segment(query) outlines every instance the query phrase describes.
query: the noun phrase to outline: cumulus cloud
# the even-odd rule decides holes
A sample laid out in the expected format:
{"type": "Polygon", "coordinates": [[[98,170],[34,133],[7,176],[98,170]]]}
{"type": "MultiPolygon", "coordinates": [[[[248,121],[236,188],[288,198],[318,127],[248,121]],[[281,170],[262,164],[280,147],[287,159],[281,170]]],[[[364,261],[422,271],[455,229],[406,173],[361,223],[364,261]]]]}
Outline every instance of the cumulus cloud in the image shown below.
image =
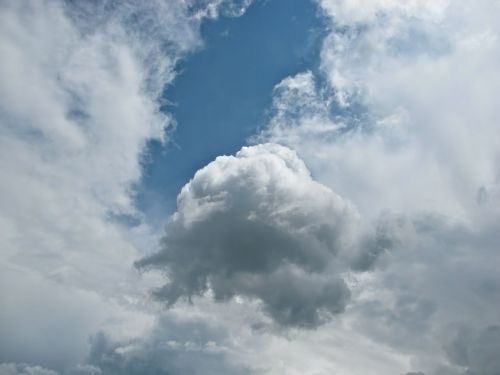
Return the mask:
{"type": "Polygon", "coordinates": [[[269,124],[252,142],[277,142],[293,148],[306,163],[317,180],[354,203],[362,216],[374,224],[360,254],[353,252],[355,269],[366,272],[350,274],[351,303],[346,318],[363,335],[380,344],[387,345],[408,358],[410,365],[405,371],[421,371],[428,374],[494,373],[496,362],[478,342],[485,327],[498,327],[498,277],[491,265],[498,263],[498,167],[500,140],[498,136],[499,109],[492,99],[498,97],[498,68],[496,62],[500,56],[498,24],[494,20],[500,9],[497,1],[323,1],[319,4],[330,19],[330,34],[324,40],[319,73],[307,71],[284,79],[275,89],[272,117],[269,124]],[[449,326],[459,323],[472,328],[460,356],[470,350],[472,359],[459,361],[442,348],[448,345],[449,326]]]}
{"type": "Polygon", "coordinates": [[[181,296],[192,297],[210,291],[216,300],[223,301],[239,295],[260,299],[264,309],[275,321],[284,326],[316,326],[330,315],[344,310],[349,293],[338,273],[342,271],[336,258],[351,244],[358,214],[351,205],[326,187],[314,181],[303,162],[290,149],[273,144],[265,144],[252,147],[245,147],[234,156],[221,156],[196,173],[192,180],[184,187],[178,197],[178,208],[167,227],[160,252],[139,262],[140,267],[165,268],[169,282],[155,294],[172,305],[181,296]]]}

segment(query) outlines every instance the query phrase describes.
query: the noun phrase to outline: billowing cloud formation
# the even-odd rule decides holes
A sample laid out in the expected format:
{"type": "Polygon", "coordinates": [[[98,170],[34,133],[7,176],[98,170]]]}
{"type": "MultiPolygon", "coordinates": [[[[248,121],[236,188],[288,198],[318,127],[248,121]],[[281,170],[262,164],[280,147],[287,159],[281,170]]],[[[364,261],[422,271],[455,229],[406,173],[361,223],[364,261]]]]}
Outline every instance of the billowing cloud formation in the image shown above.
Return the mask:
{"type": "Polygon", "coordinates": [[[156,294],[173,305],[180,296],[201,295],[209,289],[216,300],[226,300],[239,295],[258,298],[263,304],[264,310],[278,323],[285,326],[315,327],[333,314],[343,311],[349,295],[347,287],[340,278],[336,257],[352,240],[350,236],[356,221],[356,212],[349,204],[326,187],[314,181],[303,162],[289,149],[273,144],[264,144],[252,147],[245,147],[234,156],[222,156],[197,172],[193,178],[182,190],[178,197],[178,207],[169,224],[160,252],[140,262],[140,266],[165,267],[170,281],[156,294]]]}
{"type": "Polygon", "coordinates": [[[500,8],[497,1],[324,1],[319,3],[330,20],[331,32],[323,43],[319,74],[307,71],[285,79],[275,87],[273,114],[268,126],[254,141],[281,143],[296,150],[318,180],[354,203],[362,215],[382,225],[377,240],[366,243],[372,250],[361,254],[356,265],[367,272],[353,275],[351,303],[347,318],[359,333],[378,343],[387,345],[408,358],[410,365],[406,371],[429,374],[465,374],[498,373],[497,363],[486,346],[496,347],[495,329],[500,323],[498,319],[500,280],[492,264],[498,264],[498,219],[499,133],[500,111],[495,99],[499,94],[500,30],[496,21],[500,8]],[[370,261],[370,254],[375,254],[380,268],[370,261]],[[462,325],[469,334],[460,334],[462,325]]]}

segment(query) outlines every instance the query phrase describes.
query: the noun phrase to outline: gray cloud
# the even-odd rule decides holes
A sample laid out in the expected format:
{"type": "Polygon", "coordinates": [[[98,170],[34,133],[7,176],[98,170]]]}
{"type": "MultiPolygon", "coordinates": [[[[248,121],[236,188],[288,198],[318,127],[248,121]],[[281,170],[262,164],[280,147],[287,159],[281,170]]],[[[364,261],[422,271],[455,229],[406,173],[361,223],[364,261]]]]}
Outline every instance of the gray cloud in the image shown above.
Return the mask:
{"type": "Polygon", "coordinates": [[[356,271],[367,271],[371,270],[376,266],[377,262],[381,258],[387,253],[397,249],[404,245],[413,230],[411,221],[403,215],[384,213],[375,219],[367,231],[359,240],[357,246],[353,247],[348,255],[351,260],[351,268],[356,271]]]}
{"type": "Polygon", "coordinates": [[[170,375],[185,374],[194,375],[203,374],[212,375],[224,373],[237,374],[249,374],[248,370],[241,366],[231,362],[230,351],[224,344],[227,340],[225,332],[200,321],[183,321],[161,317],[151,333],[142,339],[129,342],[116,342],[103,333],[99,333],[92,338],[90,344],[90,355],[86,364],[70,372],[71,375],[76,375],[80,373],[87,375],[95,374],[118,375],[166,374],[170,375]]]}
{"type": "Polygon", "coordinates": [[[31,366],[26,364],[18,363],[0,363],[0,374],[3,375],[59,375],[55,372],[44,368],[39,366],[31,366]]]}
{"type": "Polygon", "coordinates": [[[169,115],[160,111],[159,94],[174,78],[177,61],[203,44],[198,28],[205,17],[217,17],[219,7],[232,1],[203,1],[197,9],[192,9],[193,1],[118,1],[9,0],[0,2],[0,54],[3,58],[0,74],[0,169],[4,177],[0,182],[0,273],[2,281],[0,319],[0,362],[37,364],[59,371],[81,361],[87,353],[86,337],[100,329],[122,339],[140,335],[152,320],[151,314],[143,309],[149,282],[138,277],[132,263],[142,255],[137,244],[145,247],[154,236],[134,204],[134,190],[142,175],[142,164],[147,143],[152,140],[162,141],[174,123],[169,115]],[[131,228],[113,219],[120,215],[133,216],[138,224],[131,228]]]}
{"type": "Polygon", "coordinates": [[[178,198],[178,208],[168,225],[161,251],[139,262],[138,266],[165,269],[169,282],[155,295],[173,305],[179,297],[201,295],[210,289],[215,299],[221,301],[240,295],[258,298],[263,304],[264,310],[281,325],[313,327],[328,319],[329,315],[344,311],[349,292],[339,275],[337,256],[350,245],[358,217],[353,207],[329,189],[313,180],[303,162],[289,149],[273,144],[266,144],[253,147],[245,147],[234,156],[222,156],[197,172],[193,179],[183,188],[178,198]]]}
{"type": "MultiPolygon", "coordinates": [[[[499,326],[499,276],[493,264],[498,264],[499,222],[498,166],[500,141],[498,134],[499,108],[492,98],[498,97],[499,28],[495,19],[500,9],[496,1],[399,1],[321,0],[320,5],[330,20],[331,29],[322,46],[320,73],[304,72],[285,79],[277,85],[269,124],[255,140],[259,142],[276,142],[293,148],[306,163],[317,180],[353,202],[363,217],[375,223],[360,240],[362,246],[353,248],[349,256],[353,268],[362,272],[350,274],[351,301],[346,319],[364,337],[391,348],[412,366],[398,373],[416,370],[426,374],[496,373],[496,360],[479,338],[485,327],[499,326]],[[447,328],[451,324],[463,324],[472,330],[460,355],[451,358],[443,347],[457,347],[447,343],[447,328]]],[[[492,329],[487,335],[491,347],[497,350],[492,329]]]]}
{"type": "Polygon", "coordinates": [[[146,332],[139,338],[128,340],[119,340],[102,331],[95,334],[89,339],[89,354],[85,361],[58,371],[45,367],[16,363],[0,363],[0,375],[140,375],[144,374],[179,375],[183,374],[194,375],[211,375],[228,373],[237,375],[250,374],[250,370],[234,361],[234,354],[227,333],[223,328],[212,325],[203,320],[181,318],[174,315],[160,315],[154,327],[146,332]]]}
{"type": "Polygon", "coordinates": [[[498,224],[494,230],[489,222],[471,225],[440,216],[423,214],[406,219],[407,224],[399,229],[399,238],[392,251],[386,253],[381,260],[380,267],[372,268],[369,278],[353,290],[354,300],[350,308],[351,318],[356,321],[360,331],[378,343],[384,343],[412,356],[414,367],[422,369],[427,374],[494,374],[498,363],[493,353],[497,352],[498,317],[500,281],[493,265],[498,263],[498,224]],[[484,331],[483,326],[491,327],[484,331]]]}
{"type": "Polygon", "coordinates": [[[500,374],[500,358],[498,354],[500,351],[500,326],[488,326],[481,330],[475,330],[468,327],[461,327],[454,332],[454,337],[447,347],[447,351],[450,358],[454,363],[462,367],[466,368],[464,374],[469,375],[496,375],[500,374]]]}

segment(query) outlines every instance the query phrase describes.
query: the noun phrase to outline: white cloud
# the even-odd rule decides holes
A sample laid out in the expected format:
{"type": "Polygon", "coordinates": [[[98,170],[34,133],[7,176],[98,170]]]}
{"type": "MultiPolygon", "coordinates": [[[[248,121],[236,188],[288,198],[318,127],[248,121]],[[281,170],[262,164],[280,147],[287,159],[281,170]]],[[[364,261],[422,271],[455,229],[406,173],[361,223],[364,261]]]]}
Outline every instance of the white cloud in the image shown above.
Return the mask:
{"type": "MultiPolygon", "coordinates": [[[[321,57],[321,73],[316,77],[308,71],[285,79],[275,88],[274,115],[267,128],[253,141],[273,141],[293,148],[309,167],[314,178],[353,202],[363,216],[380,223],[381,217],[388,217],[392,233],[391,252],[383,251],[377,261],[379,266],[367,273],[351,275],[352,304],[345,316],[357,333],[383,345],[387,345],[407,359],[406,371],[422,371],[427,374],[490,373],[496,369],[496,362],[480,344],[478,337],[498,326],[498,287],[500,281],[491,265],[497,263],[498,204],[497,193],[500,141],[498,130],[500,114],[496,99],[499,95],[499,71],[497,62],[500,57],[499,28],[495,19],[500,11],[498,1],[393,1],[325,1],[319,2],[331,20],[331,32],[324,41],[321,57]],[[472,341],[461,346],[472,353],[469,362],[453,359],[443,347],[458,323],[470,328],[472,341]],[[394,220],[401,220],[402,225],[393,225],[394,220]]],[[[375,365],[371,371],[384,374],[375,365]]],[[[495,335],[489,335],[488,340],[496,341],[495,335]]]]}
{"type": "MultiPolygon", "coordinates": [[[[0,74],[0,217],[0,273],[2,277],[2,300],[0,325],[2,353],[0,361],[21,363],[50,364],[51,369],[61,371],[84,359],[88,352],[87,337],[101,328],[119,341],[139,335],[151,325],[150,307],[146,307],[148,281],[139,277],[132,264],[143,253],[129,238],[134,236],[136,243],[153,236],[144,224],[131,229],[120,223],[120,215],[132,215],[142,220],[134,205],[134,186],[141,179],[143,154],[148,140],[161,140],[173,121],[159,110],[159,97],[164,86],[173,80],[177,60],[203,44],[198,31],[202,16],[194,12],[192,2],[180,1],[67,2],[55,0],[29,1],[3,1],[0,7],[0,53],[3,59],[0,74]]],[[[204,14],[204,9],[213,4],[206,2],[197,9],[204,14]]],[[[219,2],[217,6],[231,6],[232,2],[219,2]]]]}
{"type": "Polygon", "coordinates": [[[93,374],[144,370],[145,359],[156,370],[206,372],[235,371],[270,374],[404,374],[496,374],[500,280],[497,275],[499,146],[499,86],[498,1],[459,1],[327,1],[319,2],[332,24],[321,53],[321,77],[306,72],[285,79],[275,88],[274,117],[257,140],[281,143],[290,148],[267,144],[245,148],[235,156],[222,156],[198,172],[179,195],[179,207],[168,226],[163,251],[143,262],[169,271],[170,283],[158,294],[172,303],[182,296],[198,296],[194,307],[177,302],[164,321],[155,321],[154,305],[144,299],[149,282],[130,269],[141,254],[133,243],[151,235],[143,224],[131,232],[115,218],[121,215],[140,215],[133,206],[133,187],[141,176],[141,161],[147,140],[160,139],[172,120],[158,111],[157,95],[174,77],[176,60],[201,44],[197,29],[201,19],[222,13],[236,15],[249,4],[245,1],[92,2],[12,1],[0,4],[0,170],[1,283],[0,336],[0,372],[10,374],[93,374]],[[269,317],[282,326],[311,328],[323,324],[319,330],[281,332],[268,325],[269,317]],[[87,336],[100,330],[106,332],[88,344],[87,336]]]}
{"type": "Polygon", "coordinates": [[[311,179],[309,172],[301,160],[289,149],[274,144],[265,144],[252,147],[245,147],[234,156],[221,156],[196,173],[192,180],[184,187],[178,197],[178,208],[168,225],[161,251],[139,262],[142,267],[165,268],[169,281],[156,295],[173,305],[179,297],[203,295],[209,288],[216,300],[224,301],[240,295],[260,300],[265,311],[280,325],[314,327],[329,319],[331,314],[343,312],[349,295],[348,289],[338,274],[344,270],[338,258],[353,244],[358,222],[355,209],[332,191],[311,179]]]}
{"type": "Polygon", "coordinates": [[[39,366],[31,366],[24,364],[6,363],[2,363],[0,366],[0,373],[3,375],[57,375],[57,373],[51,370],[46,369],[39,366]]]}
{"type": "Polygon", "coordinates": [[[499,139],[495,120],[499,115],[495,101],[499,76],[496,64],[498,54],[497,27],[489,16],[499,10],[496,2],[464,3],[463,8],[455,2],[443,8],[439,15],[430,19],[425,11],[404,12],[382,7],[365,23],[343,26],[346,20],[334,18],[332,32],[323,43],[322,69],[329,84],[327,88],[316,83],[310,72],[287,78],[278,86],[274,104],[276,114],[262,139],[284,143],[296,149],[309,165],[315,177],[332,187],[343,196],[349,196],[364,211],[377,212],[384,209],[409,210],[436,209],[455,215],[467,216],[475,206],[475,195],[480,187],[496,181],[499,139]],[[297,81],[303,81],[306,75],[310,82],[308,86],[297,86],[297,81]],[[432,45],[440,40],[441,47],[432,45]],[[481,16],[484,24],[477,24],[481,16]],[[387,189],[396,185],[399,189],[387,189]],[[412,200],[406,199],[411,192],[412,200]]]}

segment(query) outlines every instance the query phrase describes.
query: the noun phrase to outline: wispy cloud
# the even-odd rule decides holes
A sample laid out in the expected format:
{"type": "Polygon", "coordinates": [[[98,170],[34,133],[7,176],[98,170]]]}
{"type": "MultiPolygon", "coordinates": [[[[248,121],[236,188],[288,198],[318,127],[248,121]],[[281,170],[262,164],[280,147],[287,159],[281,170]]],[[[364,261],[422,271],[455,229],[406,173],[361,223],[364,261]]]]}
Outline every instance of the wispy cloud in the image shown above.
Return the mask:
{"type": "MultiPolygon", "coordinates": [[[[0,53],[3,59],[0,75],[0,166],[3,176],[0,183],[0,200],[2,304],[0,315],[0,361],[34,364],[61,371],[84,359],[87,354],[87,337],[100,329],[113,333],[117,339],[135,336],[151,325],[153,319],[147,311],[138,307],[146,296],[144,284],[131,266],[141,253],[130,238],[139,243],[151,235],[144,224],[128,229],[115,218],[123,215],[141,216],[134,206],[134,186],[141,179],[142,163],[148,140],[163,140],[173,120],[159,110],[161,90],[174,79],[176,61],[203,44],[198,30],[206,7],[212,7],[209,17],[217,17],[219,7],[231,6],[230,2],[204,3],[195,8],[191,1],[101,1],[83,2],[44,0],[40,1],[5,1],[0,6],[0,53]]],[[[38,373],[42,370],[27,365],[1,368],[22,373],[38,373]]]]}

